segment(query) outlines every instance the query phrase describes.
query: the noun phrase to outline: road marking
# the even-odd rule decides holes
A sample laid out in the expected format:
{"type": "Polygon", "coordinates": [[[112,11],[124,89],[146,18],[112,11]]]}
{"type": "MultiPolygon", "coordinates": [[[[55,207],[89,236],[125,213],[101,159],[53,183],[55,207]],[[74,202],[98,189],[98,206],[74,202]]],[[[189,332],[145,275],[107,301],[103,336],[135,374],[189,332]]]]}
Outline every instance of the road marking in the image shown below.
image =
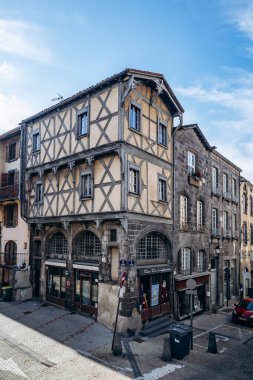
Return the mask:
{"type": "Polygon", "coordinates": [[[214,331],[214,330],[223,326],[224,325],[221,325],[217,326],[212,329],[208,330],[204,332],[194,336],[193,339],[194,339],[201,336],[206,334],[210,332],[210,331],[214,331]]]}
{"type": "Polygon", "coordinates": [[[169,364],[165,366],[160,368],[157,368],[151,371],[150,373],[144,374],[140,377],[137,377],[136,380],[157,380],[165,376],[170,373],[175,371],[177,369],[185,367],[182,365],[169,364]]]}

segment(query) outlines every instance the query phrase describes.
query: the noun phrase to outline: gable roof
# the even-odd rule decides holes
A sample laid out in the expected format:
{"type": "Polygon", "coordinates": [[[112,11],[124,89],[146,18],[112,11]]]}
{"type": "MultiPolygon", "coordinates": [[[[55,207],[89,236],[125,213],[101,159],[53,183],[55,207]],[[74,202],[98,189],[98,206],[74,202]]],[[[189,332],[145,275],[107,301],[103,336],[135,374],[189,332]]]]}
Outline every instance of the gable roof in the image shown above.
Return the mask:
{"type": "Polygon", "coordinates": [[[210,145],[209,143],[202,132],[197,123],[196,124],[182,125],[173,129],[173,133],[176,133],[178,129],[179,130],[188,130],[192,129],[196,134],[199,139],[204,147],[208,150],[211,151],[215,149],[216,147],[210,145]]]}
{"type": "Polygon", "coordinates": [[[23,120],[20,124],[32,122],[53,112],[59,109],[63,109],[68,106],[73,102],[83,97],[91,94],[121,80],[126,80],[132,76],[136,79],[139,79],[144,82],[156,88],[156,85],[161,84],[163,90],[162,95],[169,106],[174,116],[185,111],[173,92],[163,74],[140,70],[127,68],[119,73],[105,79],[96,84],[85,89],[63,100],[52,106],[45,109],[34,115],[23,120]]]}

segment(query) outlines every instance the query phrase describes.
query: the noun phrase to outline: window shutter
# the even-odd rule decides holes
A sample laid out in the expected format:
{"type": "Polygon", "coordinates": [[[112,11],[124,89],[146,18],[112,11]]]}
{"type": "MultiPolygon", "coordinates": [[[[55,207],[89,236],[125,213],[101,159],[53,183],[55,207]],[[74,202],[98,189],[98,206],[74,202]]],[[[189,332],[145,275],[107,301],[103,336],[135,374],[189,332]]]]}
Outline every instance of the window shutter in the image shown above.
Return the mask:
{"type": "Polygon", "coordinates": [[[14,215],[14,217],[13,224],[15,228],[18,224],[18,206],[16,203],[14,206],[14,213],[13,211],[14,215]]]}
{"type": "Polygon", "coordinates": [[[4,220],[3,223],[4,221],[4,226],[7,226],[7,207],[5,204],[4,209],[4,220]]]}
{"type": "Polygon", "coordinates": [[[16,171],[14,177],[14,183],[15,185],[19,184],[19,171],[16,171]]]}
{"type": "Polygon", "coordinates": [[[4,187],[8,185],[8,173],[2,173],[1,176],[1,187],[4,187]]]}
{"type": "Polygon", "coordinates": [[[6,145],[6,162],[10,161],[9,160],[9,145],[6,145]]]}
{"type": "Polygon", "coordinates": [[[15,154],[16,158],[18,158],[20,157],[20,143],[18,140],[16,143],[16,156],[15,154]]]}
{"type": "Polygon", "coordinates": [[[190,260],[191,266],[191,273],[195,271],[196,267],[196,254],[191,248],[190,252],[191,262],[190,260]]]}

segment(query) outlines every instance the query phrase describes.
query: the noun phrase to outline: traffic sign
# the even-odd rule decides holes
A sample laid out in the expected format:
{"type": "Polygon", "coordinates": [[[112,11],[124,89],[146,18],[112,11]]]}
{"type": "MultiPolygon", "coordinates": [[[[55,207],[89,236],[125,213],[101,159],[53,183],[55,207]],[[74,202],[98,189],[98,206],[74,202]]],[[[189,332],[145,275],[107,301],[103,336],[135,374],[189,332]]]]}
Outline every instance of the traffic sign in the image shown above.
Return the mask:
{"type": "Polygon", "coordinates": [[[190,280],[189,278],[186,282],[186,287],[191,290],[195,289],[197,285],[196,281],[195,280],[190,278],[190,280]]]}
{"type": "Polygon", "coordinates": [[[196,289],[192,290],[188,289],[186,290],[186,294],[191,295],[197,295],[197,290],[196,289]]]}

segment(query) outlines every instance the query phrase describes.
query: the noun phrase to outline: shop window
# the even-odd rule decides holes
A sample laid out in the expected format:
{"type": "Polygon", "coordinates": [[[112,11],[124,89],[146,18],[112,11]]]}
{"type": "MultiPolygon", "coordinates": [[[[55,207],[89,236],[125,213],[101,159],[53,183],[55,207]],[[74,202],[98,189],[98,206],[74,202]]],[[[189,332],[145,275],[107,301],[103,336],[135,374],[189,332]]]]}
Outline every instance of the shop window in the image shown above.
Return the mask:
{"type": "Polygon", "coordinates": [[[178,315],[179,319],[183,319],[189,316],[190,312],[190,302],[192,302],[192,308],[193,314],[195,314],[205,310],[205,296],[206,292],[205,289],[205,285],[204,285],[196,287],[197,293],[194,297],[187,295],[185,291],[179,291],[177,292],[178,296],[178,303],[177,301],[178,309],[178,315]]]}
{"type": "Polygon", "coordinates": [[[48,295],[58,298],[65,298],[65,285],[66,287],[65,269],[56,267],[49,267],[48,270],[48,276],[47,291],[48,295]]]}
{"type": "Polygon", "coordinates": [[[130,128],[136,131],[140,132],[141,130],[141,108],[138,104],[134,103],[132,103],[130,104],[129,115],[129,120],[130,128]]]}
{"type": "Polygon", "coordinates": [[[98,297],[98,273],[94,272],[87,272],[76,270],[75,273],[75,301],[85,306],[92,306],[97,307],[98,297]]]}
{"type": "Polygon", "coordinates": [[[16,204],[8,204],[4,206],[4,225],[7,227],[16,227],[18,224],[18,205],[16,204]]]}
{"type": "Polygon", "coordinates": [[[145,261],[158,260],[164,262],[168,261],[167,260],[167,253],[168,255],[166,242],[162,235],[154,232],[148,234],[142,239],[140,241],[137,247],[137,259],[140,261],[145,261]]]}
{"type": "Polygon", "coordinates": [[[64,235],[60,232],[57,232],[53,234],[49,241],[48,253],[51,258],[62,258],[66,259],[68,251],[68,246],[67,241],[64,235]]]}
{"type": "Polygon", "coordinates": [[[97,236],[92,232],[90,231],[85,231],[81,233],[77,239],[75,247],[74,260],[77,261],[82,261],[85,259],[99,259],[101,255],[101,243],[97,236]]]}

